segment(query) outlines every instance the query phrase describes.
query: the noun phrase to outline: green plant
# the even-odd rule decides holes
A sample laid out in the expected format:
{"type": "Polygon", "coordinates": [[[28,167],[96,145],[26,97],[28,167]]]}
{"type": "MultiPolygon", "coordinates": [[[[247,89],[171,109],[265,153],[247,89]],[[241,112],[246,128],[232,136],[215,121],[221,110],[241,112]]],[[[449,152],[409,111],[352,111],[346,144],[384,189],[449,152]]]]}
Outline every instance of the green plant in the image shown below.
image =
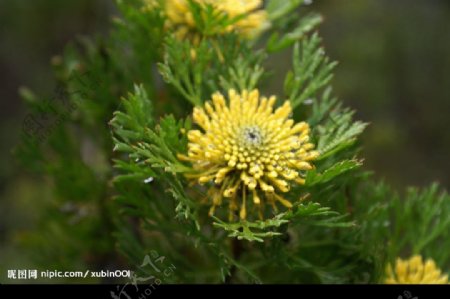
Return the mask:
{"type": "MultiPolygon", "coordinates": [[[[54,65],[57,78],[66,92],[64,98],[71,109],[43,101],[28,90],[21,90],[32,112],[55,119],[65,116],[43,139],[29,130],[16,154],[27,165],[54,183],[52,200],[40,227],[23,239],[30,248],[41,247],[37,253],[46,267],[51,259],[55,267],[103,269],[112,263],[130,265],[146,274],[146,270],[138,267],[152,249],[169,258],[177,268],[164,282],[358,283],[383,281],[385,264],[404,254],[421,254],[434,259],[443,268],[449,267],[449,253],[438,249],[437,244],[447,247],[449,226],[449,196],[435,185],[423,191],[409,190],[403,200],[386,185],[375,182],[369,173],[361,168],[363,161],[359,156],[360,143],[357,138],[368,124],[353,120],[353,112],[333,96],[330,84],[335,63],[325,56],[319,35],[314,29],[322,17],[303,11],[302,1],[267,1],[264,35],[242,36],[242,20],[251,16],[250,12],[231,16],[207,1],[187,1],[186,12],[192,15],[189,34],[180,39],[180,27],[167,26],[168,14],[162,1],[117,1],[123,17],[114,19],[115,27],[106,38],[81,39],[77,45],[70,47],[54,65]],[[316,146],[317,152],[299,172],[298,183],[292,183],[278,200],[283,206],[263,210],[260,217],[246,217],[251,190],[267,191],[261,182],[258,188],[243,179],[236,196],[243,208],[228,220],[223,216],[225,208],[218,203],[214,216],[209,215],[211,192],[220,183],[207,180],[203,186],[189,179],[193,174],[193,160],[179,158],[186,155],[194,139],[190,135],[199,125],[198,117],[192,116],[193,107],[208,107],[207,101],[217,92],[225,94],[232,90],[242,93],[256,89],[265,94],[264,83],[276,76],[263,68],[271,53],[293,47],[292,68],[285,76],[283,91],[277,94],[280,111],[288,100],[293,113],[284,118],[309,124],[310,130],[304,129],[308,144],[316,146]]],[[[257,193],[253,193],[253,200],[257,206],[257,193]]],[[[286,152],[279,160],[288,159],[286,152]]]]}

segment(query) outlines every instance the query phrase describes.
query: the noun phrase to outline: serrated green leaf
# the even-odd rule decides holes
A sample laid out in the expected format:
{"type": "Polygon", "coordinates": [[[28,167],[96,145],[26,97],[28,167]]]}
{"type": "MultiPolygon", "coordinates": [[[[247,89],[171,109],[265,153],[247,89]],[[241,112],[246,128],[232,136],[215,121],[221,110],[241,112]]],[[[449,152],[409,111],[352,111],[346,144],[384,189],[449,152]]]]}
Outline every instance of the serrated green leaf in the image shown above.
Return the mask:
{"type": "Polygon", "coordinates": [[[280,37],[280,35],[278,32],[274,32],[270,37],[267,43],[267,50],[270,52],[276,52],[286,48],[290,46],[304,37],[307,33],[311,31],[324,20],[321,15],[314,13],[310,14],[305,16],[300,19],[295,29],[290,32],[286,33],[280,37]]]}
{"type": "Polygon", "coordinates": [[[282,17],[291,12],[304,2],[304,0],[282,0],[284,1],[276,0],[269,0],[268,2],[267,0],[266,10],[268,14],[271,21],[274,21],[282,17]]]}
{"type": "Polygon", "coordinates": [[[281,233],[273,230],[288,222],[289,221],[281,217],[285,214],[281,214],[271,219],[260,221],[251,222],[247,221],[242,221],[234,223],[226,223],[215,217],[213,217],[216,222],[213,223],[214,226],[221,228],[228,232],[228,236],[237,238],[239,240],[246,240],[252,242],[252,241],[263,242],[265,238],[269,238],[275,236],[281,235],[281,233]]]}
{"type": "Polygon", "coordinates": [[[307,172],[305,187],[306,186],[313,186],[313,185],[326,183],[330,181],[336,177],[361,166],[363,164],[357,160],[344,160],[333,165],[327,169],[322,173],[318,173],[315,169],[307,172]]]}
{"type": "Polygon", "coordinates": [[[321,40],[315,32],[313,35],[303,40],[301,44],[297,41],[294,45],[293,56],[293,70],[285,79],[284,88],[286,93],[294,108],[303,103],[305,100],[316,97],[316,93],[328,84],[332,77],[332,71],[337,63],[335,62],[330,62],[329,58],[324,55],[324,51],[320,46],[321,40]]]}

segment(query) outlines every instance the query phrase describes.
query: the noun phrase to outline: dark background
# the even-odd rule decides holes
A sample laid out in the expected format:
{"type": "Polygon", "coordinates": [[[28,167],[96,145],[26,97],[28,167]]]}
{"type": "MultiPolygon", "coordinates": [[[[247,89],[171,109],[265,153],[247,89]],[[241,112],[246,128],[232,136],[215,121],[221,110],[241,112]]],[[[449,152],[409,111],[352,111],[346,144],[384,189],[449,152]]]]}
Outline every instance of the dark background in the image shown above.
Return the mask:
{"type": "MultiPolygon", "coordinates": [[[[447,190],[450,185],[450,179],[447,174],[450,165],[450,116],[450,0],[369,0],[335,1],[315,1],[305,9],[313,9],[323,14],[325,20],[320,29],[328,55],[339,62],[333,82],[335,92],[347,105],[356,109],[356,118],[372,123],[362,137],[366,169],[375,170],[377,178],[383,178],[392,185],[400,189],[410,185],[423,186],[438,180],[447,190]]],[[[94,33],[105,34],[109,28],[110,16],[116,12],[111,0],[0,0],[0,187],[0,244],[8,242],[12,228],[20,235],[20,229],[32,226],[38,211],[39,201],[46,197],[41,188],[19,167],[10,154],[11,149],[18,141],[22,122],[26,112],[25,107],[18,95],[19,86],[27,86],[41,94],[49,94],[54,86],[50,65],[50,61],[53,56],[61,53],[66,43],[78,36],[94,33]]],[[[284,55],[271,62],[280,65],[288,65],[291,57],[284,55]]],[[[15,256],[7,246],[0,246],[0,257],[15,256]]]]}

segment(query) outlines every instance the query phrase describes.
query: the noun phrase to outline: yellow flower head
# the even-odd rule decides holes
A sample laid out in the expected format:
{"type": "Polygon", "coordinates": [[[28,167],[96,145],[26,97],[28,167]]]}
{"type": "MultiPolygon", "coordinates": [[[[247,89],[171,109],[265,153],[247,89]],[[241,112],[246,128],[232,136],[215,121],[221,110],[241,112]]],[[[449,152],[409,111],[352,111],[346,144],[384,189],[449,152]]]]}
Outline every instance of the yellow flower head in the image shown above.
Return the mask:
{"type": "MultiPolygon", "coordinates": [[[[229,32],[234,31],[246,37],[250,37],[254,35],[264,27],[267,22],[267,13],[263,10],[259,9],[262,5],[262,0],[192,0],[201,5],[212,5],[219,15],[226,15],[229,19],[240,18],[225,28],[212,32],[213,35],[220,35],[229,32]]],[[[198,42],[201,37],[198,31],[188,0],[166,0],[164,9],[167,19],[167,28],[173,29],[177,37],[181,39],[188,38],[198,42]]]]}
{"type": "Polygon", "coordinates": [[[212,206],[209,214],[214,213],[216,207],[222,204],[224,200],[228,201],[230,216],[231,221],[234,217],[235,211],[240,210],[240,218],[245,220],[247,213],[246,198],[252,197],[253,207],[257,209],[261,219],[264,202],[270,203],[276,210],[276,201],[289,208],[293,205],[277,193],[289,192],[291,183],[303,184],[304,180],[301,176],[301,172],[312,169],[310,162],[318,156],[319,152],[311,150],[315,147],[309,140],[309,126],[306,122],[295,123],[290,117],[292,110],[288,100],[282,106],[274,110],[275,96],[268,98],[264,97],[260,98],[258,90],[244,91],[240,94],[231,89],[228,94],[229,100],[228,104],[222,94],[216,92],[212,97],[212,103],[208,102],[202,107],[195,107],[193,113],[193,120],[202,129],[188,131],[188,156],[179,155],[179,158],[192,162],[193,173],[186,175],[200,184],[208,183],[210,187],[208,193],[212,206]]]}
{"type": "Polygon", "coordinates": [[[429,258],[425,263],[420,255],[416,255],[407,260],[397,259],[395,266],[395,268],[391,265],[387,265],[385,283],[388,284],[444,284],[448,283],[448,276],[442,274],[440,269],[437,268],[434,261],[429,258]]]}

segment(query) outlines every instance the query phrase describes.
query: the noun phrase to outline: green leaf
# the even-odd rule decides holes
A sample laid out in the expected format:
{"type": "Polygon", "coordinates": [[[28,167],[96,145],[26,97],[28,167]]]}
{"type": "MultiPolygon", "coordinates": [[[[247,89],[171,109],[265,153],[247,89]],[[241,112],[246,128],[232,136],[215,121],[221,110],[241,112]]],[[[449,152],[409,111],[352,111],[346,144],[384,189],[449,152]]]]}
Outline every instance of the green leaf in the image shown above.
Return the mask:
{"type": "Polygon", "coordinates": [[[235,223],[226,223],[215,217],[213,217],[216,222],[213,223],[214,226],[221,228],[228,232],[228,237],[234,237],[240,240],[263,242],[265,238],[281,235],[281,233],[276,231],[270,231],[277,228],[289,221],[281,218],[284,216],[284,213],[278,215],[271,219],[260,221],[251,222],[243,220],[239,222],[235,223]]]}
{"type": "Polygon", "coordinates": [[[214,54],[213,50],[209,45],[209,41],[204,40],[195,48],[188,40],[180,41],[173,37],[166,38],[166,49],[164,57],[164,62],[158,64],[159,70],[165,81],[170,84],[187,100],[195,106],[199,105],[204,102],[203,95],[203,91],[205,82],[204,72],[207,68],[214,54]]]}
{"type": "Polygon", "coordinates": [[[247,41],[240,40],[238,35],[231,33],[211,39],[204,39],[200,41],[198,45],[194,45],[188,40],[181,41],[173,37],[166,38],[166,52],[164,58],[164,62],[158,64],[159,71],[167,83],[174,87],[177,92],[186,100],[195,106],[201,105],[205,101],[214,93],[218,91],[227,91],[232,88],[237,90],[252,89],[256,87],[264,72],[263,68],[261,67],[262,61],[266,56],[264,52],[254,50],[247,41]]]}
{"type": "Polygon", "coordinates": [[[405,195],[401,195],[386,184],[367,181],[359,187],[353,202],[356,220],[360,223],[362,236],[367,244],[377,244],[382,247],[389,261],[394,262],[397,257],[408,258],[414,254],[421,254],[425,259],[431,258],[445,271],[450,264],[450,251],[441,249],[450,247],[450,195],[444,190],[440,190],[439,185],[435,183],[423,189],[415,188],[408,188],[405,195]]]}
{"type": "Polygon", "coordinates": [[[219,76],[220,84],[224,90],[228,90],[233,89],[240,91],[246,90],[250,90],[254,89],[264,73],[264,69],[262,68],[260,63],[263,57],[262,52],[257,52],[253,54],[254,59],[244,58],[243,56],[239,56],[230,66],[225,74],[220,74],[219,76]]]}
{"type": "MultiPolygon", "coordinates": [[[[122,140],[128,143],[132,143],[143,139],[145,133],[145,129],[153,123],[153,107],[143,86],[134,85],[134,93],[129,93],[127,98],[122,99],[123,111],[118,111],[114,112],[114,116],[110,123],[115,133],[122,140]]],[[[116,143],[117,150],[125,149],[126,145],[124,144],[116,143]]]]}
{"type": "Polygon", "coordinates": [[[368,124],[360,121],[352,122],[354,111],[347,108],[343,110],[335,98],[330,98],[331,89],[327,89],[324,93],[321,101],[315,101],[313,104],[312,126],[316,123],[314,127],[315,135],[318,140],[317,143],[317,148],[320,152],[320,156],[318,157],[317,161],[323,160],[353,145],[358,135],[362,133],[368,124]],[[321,124],[317,124],[317,122],[321,122],[321,124]]]}
{"type": "Polygon", "coordinates": [[[332,78],[332,71],[337,63],[335,62],[330,62],[329,58],[324,55],[324,51],[320,46],[321,40],[316,32],[315,34],[303,40],[301,44],[297,42],[294,46],[293,63],[293,71],[286,76],[284,84],[284,90],[292,104],[293,109],[294,108],[303,103],[305,100],[314,98],[319,90],[328,84],[332,78]]]}
{"type": "Polygon", "coordinates": [[[344,160],[333,165],[322,173],[318,173],[316,169],[307,172],[305,186],[311,186],[326,183],[332,180],[338,176],[355,169],[358,168],[362,165],[361,161],[355,160],[344,160]]]}
{"type": "Polygon", "coordinates": [[[305,1],[303,0],[282,0],[284,1],[276,0],[269,0],[267,1],[266,10],[267,12],[271,21],[274,21],[288,14],[294,10],[305,1]]]}
{"type": "Polygon", "coordinates": [[[297,225],[306,225],[328,227],[343,227],[347,228],[356,226],[353,221],[347,221],[348,215],[342,215],[328,207],[322,207],[319,203],[311,202],[306,204],[302,204],[302,203],[295,205],[293,209],[287,212],[283,218],[291,221],[297,225]]]}
{"type": "Polygon", "coordinates": [[[286,48],[303,38],[306,34],[312,30],[324,20],[321,15],[314,13],[305,16],[300,19],[294,30],[284,34],[280,37],[280,32],[274,32],[270,37],[267,43],[267,48],[268,52],[276,52],[286,48]]]}

